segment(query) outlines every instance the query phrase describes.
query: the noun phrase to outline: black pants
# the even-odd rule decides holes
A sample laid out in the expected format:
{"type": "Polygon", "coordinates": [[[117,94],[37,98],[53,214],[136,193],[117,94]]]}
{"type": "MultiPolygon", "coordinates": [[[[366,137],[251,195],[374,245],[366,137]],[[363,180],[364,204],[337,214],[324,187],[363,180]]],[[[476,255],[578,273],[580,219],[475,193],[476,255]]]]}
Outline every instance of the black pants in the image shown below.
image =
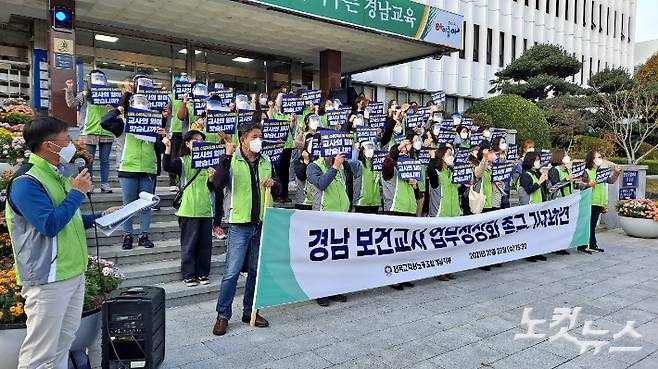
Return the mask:
{"type": "Polygon", "coordinates": [[[414,213],[407,213],[391,211],[384,211],[383,214],[388,215],[401,216],[412,217],[416,217],[416,214],[414,213]]]}
{"type": "MultiPolygon", "coordinates": [[[[183,143],[182,133],[172,133],[171,142],[171,159],[172,161],[179,158],[181,147],[183,143]]],[[[177,175],[173,173],[169,173],[169,186],[177,186],[178,184],[177,175]]]]}
{"type": "Polygon", "coordinates": [[[209,276],[210,272],[212,249],[212,218],[199,218],[179,217],[178,221],[181,231],[181,272],[184,279],[209,276]]]}
{"type": "Polygon", "coordinates": [[[589,248],[598,248],[595,231],[600,216],[603,212],[603,207],[599,206],[592,206],[591,211],[590,234],[589,248]]]}
{"type": "Polygon", "coordinates": [[[469,188],[463,185],[458,188],[458,192],[460,200],[460,203],[463,215],[472,215],[473,213],[471,212],[469,200],[468,195],[469,192],[469,188]]]}
{"type": "Polygon", "coordinates": [[[294,206],[295,209],[302,210],[312,210],[312,205],[296,204],[294,206]]]}
{"type": "Polygon", "coordinates": [[[379,209],[379,206],[354,206],[356,214],[357,213],[370,214],[377,214],[379,209]]]}
{"type": "Polygon", "coordinates": [[[292,148],[287,148],[283,150],[280,163],[276,169],[277,175],[282,187],[280,195],[281,198],[288,198],[289,171],[290,167],[291,158],[293,150],[292,148]]]}

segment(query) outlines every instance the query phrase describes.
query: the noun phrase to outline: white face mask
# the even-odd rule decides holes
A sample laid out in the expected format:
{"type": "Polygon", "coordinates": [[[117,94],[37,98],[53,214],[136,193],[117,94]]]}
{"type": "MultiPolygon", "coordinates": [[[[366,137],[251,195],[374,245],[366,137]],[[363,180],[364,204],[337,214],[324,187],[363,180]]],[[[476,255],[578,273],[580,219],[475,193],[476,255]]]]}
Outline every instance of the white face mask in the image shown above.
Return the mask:
{"type": "Polygon", "coordinates": [[[432,131],[432,132],[434,136],[438,136],[440,133],[440,129],[438,126],[437,128],[433,128],[432,131]]]}
{"type": "Polygon", "coordinates": [[[502,151],[506,151],[508,147],[507,143],[503,143],[505,142],[499,144],[499,149],[502,151]]]}
{"type": "Polygon", "coordinates": [[[483,133],[483,137],[487,138],[487,139],[491,137],[491,135],[490,131],[486,130],[483,133]]]}
{"type": "Polygon", "coordinates": [[[368,148],[370,149],[365,149],[364,152],[365,157],[369,159],[373,157],[374,155],[374,149],[368,148]]]}
{"type": "Polygon", "coordinates": [[[449,166],[453,166],[454,162],[454,156],[451,155],[446,158],[445,158],[444,162],[449,166]]]}
{"type": "Polygon", "coordinates": [[[261,106],[267,106],[267,100],[266,98],[262,98],[258,100],[260,101],[259,102],[261,106]]]}
{"type": "Polygon", "coordinates": [[[257,139],[254,139],[249,142],[249,150],[254,153],[258,153],[261,151],[262,145],[262,140],[259,138],[255,138],[257,139]]]}
{"type": "Polygon", "coordinates": [[[534,169],[540,169],[541,167],[541,162],[539,161],[535,161],[534,164],[534,169]]]}
{"type": "Polygon", "coordinates": [[[402,132],[402,127],[400,126],[395,126],[394,128],[394,132],[397,134],[401,134],[402,132]]]}
{"type": "Polygon", "coordinates": [[[67,146],[63,147],[58,146],[57,144],[53,143],[56,146],[60,148],[60,151],[57,153],[60,157],[60,163],[65,164],[69,164],[76,152],[76,148],[75,146],[71,141],[67,146]]]}
{"type": "Polygon", "coordinates": [[[363,126],[364,122],[364,119],[361,117],[355,117],[353,121],[355,127],[356,126],[363,126]]]}
{"type": "Polygon", "coordinates": [[[441,123],[443,120],[443,118],[441,114],[434,114],[433,117],[433,121],[436,122],[441,123]]]}
{"type": "Polygon", "coordinates": [[[534,148],[530,147],[532,148],[529,148],[525,151],[528,152],[534,152],[534,148]]]}
{"type": "Polygon", "coordinates": [[[565,155],[562,161],[563,164],[568,165],[571,163],[571,157],[567,155],[565,155]]]}
{"type": "Polygon", "coordinates": [[[464,140],[468,138],[468,133],[464,132],[460,133],[461,140],[462,139],[464,140]]]}
{"type": "Polygon", "coordinates": [[[365,111],[364,109],[364,113],[363,115],[365,119],[369,119],[370,111],[367,107],[365,111]]]}
{"type": "Polygon", "coordinates": [[[316,119],[309,119],[309,129],[314,131],[318,129],[319,125],[319,121],[316,119]]]}
{"type": "Polygon", "coordinates": [[[414,141],[413,144],[413,148],[416,150],[420,150],[422,147],[423,143],[420,141],[414,141]]]}
{"type": "Polygon", "coordinates": [[[600,158],[598,158],[594,160],[594,164],[598,167],[599,167],[603,164],[603,160],[600,158]]]}

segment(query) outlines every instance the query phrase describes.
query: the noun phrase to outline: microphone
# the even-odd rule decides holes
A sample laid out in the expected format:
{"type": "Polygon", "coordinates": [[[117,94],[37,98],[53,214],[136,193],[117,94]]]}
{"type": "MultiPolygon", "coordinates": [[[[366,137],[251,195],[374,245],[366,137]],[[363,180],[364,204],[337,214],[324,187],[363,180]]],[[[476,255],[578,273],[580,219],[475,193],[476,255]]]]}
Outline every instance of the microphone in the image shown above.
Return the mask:
{"type": "MultiPolygon", "coordinates": [[[[87,163],[85,159],[80,157],[77,157],[73,162],[79,173],[87,167],[87,163]]],[[[86,194],[90,201],[91,201],[91,192],[87,192],[86,194]]]]}

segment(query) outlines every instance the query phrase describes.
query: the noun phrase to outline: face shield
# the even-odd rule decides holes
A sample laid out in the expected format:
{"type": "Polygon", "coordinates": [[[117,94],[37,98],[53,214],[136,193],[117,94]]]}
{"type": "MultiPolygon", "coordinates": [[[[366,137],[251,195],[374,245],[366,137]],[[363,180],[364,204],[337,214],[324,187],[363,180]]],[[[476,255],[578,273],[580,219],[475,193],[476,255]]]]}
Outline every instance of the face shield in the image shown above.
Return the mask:
{"type": "Polygon", "coordinates": [[[137,77],[135,81],[137,90],[138,92],[141,87],[151,88],[155,87],[154,86],[153,80],[149,78],[144,76],[139,76],[141,77],[137,77]]]}
{"type": "Polygon", "coordinates": [[[130,99],[129,103],[131,108],[133,108],[143,110],[150,110],[150,105],[148,100],[144,95],[134,94],[130,99]]]}
{"type": "Polygon", "coordinates": [[[248,110],[249,108],[249,98],[248,96],[243,94],[238,94],[240,95],[236,95],[235,100],[236,108],[240,110],[248,110]]]}
{"type": "Polygon", "coordinates": [[[215,88],[213,89],[219,90],[223,90],[225,89],[225,85],[224,87],[223,83],[215,82],[217,83],[214,83],[213,87],[215,88]]]}
{"type": "Polygon", "coordinates": [[[184,83],[188,83],[190,82],[187,76],[185,75],[180,75],[176,80],[176,82],[184,83]]]}
{"type": "Polygon", "coordinates": [[[357,114],[354,119],[353,122],[354,126],[363,126],[364,124],[364,116],[361,114],[357,114]]]}
{"type": "Polygon", "coordinates": [[[206,104],[207,110],[217,111],[221,111],[228,110],[223,104],[221,100],[211,99],[209,99],[206,104]]]}
{"type": "Polygon", "coordinates": [[[104,72],[97,71],[95,72],[90,73],[90,84],[94,86],[106,86],[108,85],[107,78],[104,72]]]}
{"type": "Polygon", "coordinates": [[[309,115],[308,119],[308,123],[309,129],[313,130],[314,131],[318,129],[320,125],[320,120],[321,122],[320,116],[316,114],[311,114],[313,115],[309,115]]]}

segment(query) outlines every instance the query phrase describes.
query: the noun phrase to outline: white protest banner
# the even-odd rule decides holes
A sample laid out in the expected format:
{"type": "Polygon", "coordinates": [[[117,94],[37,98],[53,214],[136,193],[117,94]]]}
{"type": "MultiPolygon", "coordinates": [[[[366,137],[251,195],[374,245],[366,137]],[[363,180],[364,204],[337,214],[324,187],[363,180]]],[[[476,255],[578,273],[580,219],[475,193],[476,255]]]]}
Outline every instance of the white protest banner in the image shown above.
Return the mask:
{"type": "Polygon", "coordinates": [[[219,158],[226,153],[225,144],[221,144],[209,142],[201,142],[193,141],[192,144],[191,154],[192,158],[192,169],[203,169],[217,166],[219,163],[219,158]]]}
{"type": "Polygon", "coordinates": [[[301,114],[304,110],[305,106],[305,102],[302,97],[298,97],[294,95],[283,95],[281,103],[281,114],[290,114],[294,113],[301,114]]]}
{"type": "Polygon", "coordinates": [[[342,153],[347,158],[351,158],[352,150],[354,141],[354,137],[352,133],[348,132],[328,130],[320,130],[320,139],[321,157],[334,157],[342,153]]]}
{"type": "Polygon", "coordinates": [[[206,120],[205,127],[207,133],[218,133],[222,132],[228,135],[234,134],[236,130],[237,113],[233,112],[229,112],[212,110],[208,110],[206,120]]]}
{"type": "Polygon", "coordinates": [[[256,309],[369,289],[451,273],[576,247],[589,243],[591,208],[591,189],[548,202],[510,208],[476,215],[445,218],[423,218],[336,212],[323,212],[321,217],[312,211],[271,208],[265,210],[253,309],[256,309]]]}
{"type": "Polygon", "coordinates": [[[90,97],[89,97],[91,105],[103,106],[110,105],[114,107],[119,107],[119,102],[122,96],[122,92],[121,89],[108,86],[100,86],[90,85],[90,97]]]}
{"type": "Polygon", "coordinates": [[[126,113],[126,121],[124,129],[126,133],[130,133],[142,136],[154,137],[153,143],[158,134],[156,133],[157,129],[162,128],[162,120],[163,118],[161,113],[156,111],[144,110],[129,107],[126,113]]]}
{"type": "Polygon", "coordinates": [[[262,126],[262,130],[263,140],[268,141],[286,141],[290,130],[290,125],[288,121],[283,120],[269,119],[265,119],[265,120],[262,126]]]}

